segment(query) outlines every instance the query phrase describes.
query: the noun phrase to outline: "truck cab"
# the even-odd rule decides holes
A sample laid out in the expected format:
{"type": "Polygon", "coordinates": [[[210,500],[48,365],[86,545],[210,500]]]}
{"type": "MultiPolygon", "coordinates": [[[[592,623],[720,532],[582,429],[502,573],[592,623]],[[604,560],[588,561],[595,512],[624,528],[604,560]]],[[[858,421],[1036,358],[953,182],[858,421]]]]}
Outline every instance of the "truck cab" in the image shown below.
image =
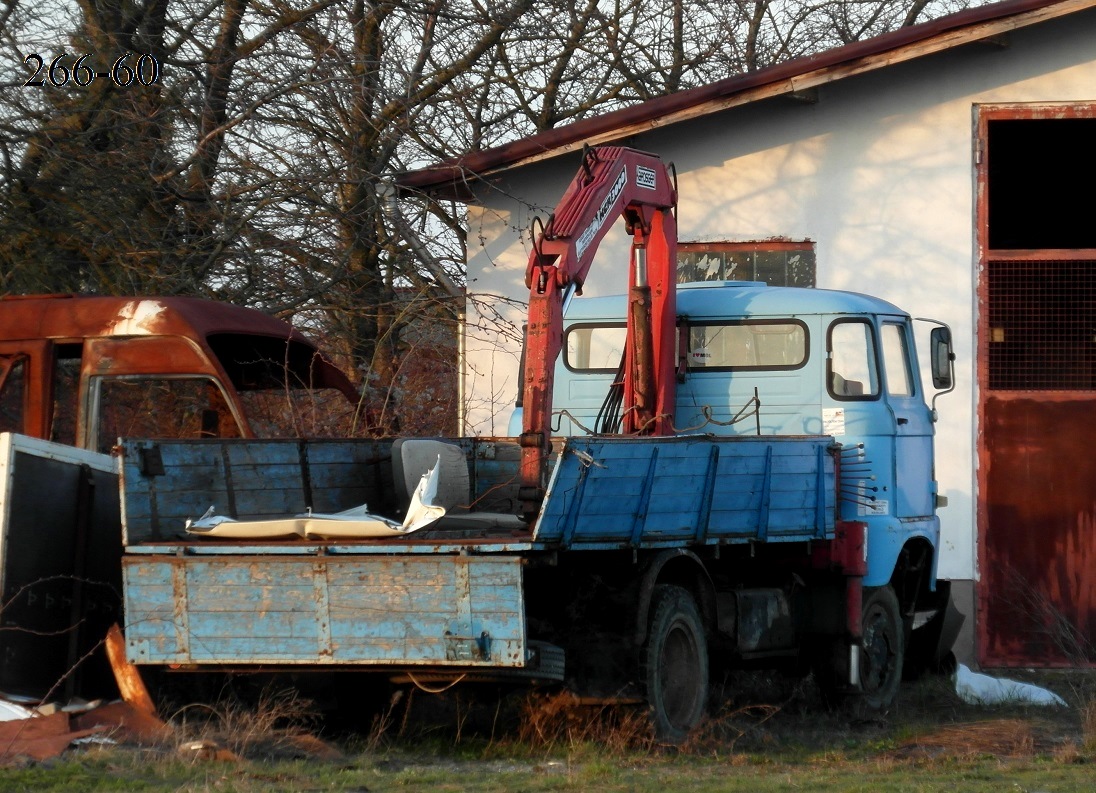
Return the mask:
{"type": "Polygon", "coordinates": [[[140,298],[53,295],[0,297],[0,432],[13,432],[106,453],[122,435],[156,438],[328,436],[347,433],[353,423],[357,394],[350,382],[305,336],[286,323],[255,310],[194,298],[176,297],[140,298]]]}
{"type": "MultiPolygon", "coordinates": [[[[935,549],[939,538],[938,502],[933,460],[933,420],[921,379],[910,315],[884,300],[856,293],[770,286],[752,281],[683,283],[677,286],[678,378],[673,425],[676,434],[785,436],[829,435],[842,446],[839,518],[868,523],[869,570],[877,576],[889,575],[900,553],[920,555],[913,568],[935,586],[935,549]]],[[[572,299],[565,317],[563,351],[556,370],[553,404],[559,415],[558,435],[569,436],[619,431],[613,396],[625,344],[627,299],[623,296],[572,299]]],[[[889,583],[868,573],[864,586],[879,586],[889,583]]]]}

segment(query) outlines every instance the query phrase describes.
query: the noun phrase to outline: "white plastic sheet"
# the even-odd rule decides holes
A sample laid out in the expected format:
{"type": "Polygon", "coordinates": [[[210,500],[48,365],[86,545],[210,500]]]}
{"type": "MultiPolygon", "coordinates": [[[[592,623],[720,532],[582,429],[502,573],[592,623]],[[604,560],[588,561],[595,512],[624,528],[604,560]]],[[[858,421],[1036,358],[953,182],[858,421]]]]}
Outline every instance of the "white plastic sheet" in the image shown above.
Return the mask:
{"type": "Polygon", "coordinates": [[[966,703],[987,705],[996,704],[1023,704],[1067,706],[1066,702],[1060,697],[1052,692],[1034,685],[1003,678],[995,678],[971,671],[966,665],[959,664],[956,674],[956,692],[966,703]]]}
{"type": "Polygon", "coordinates": [[[434,522],[446,514],[446,509],[436,504],[440,463],[440,456],[438,463],[423,475],[412,496],[410,505],[402,524],[369,512],[366,504],[338,513],[310,513],[283,518],[248,521],[238,521],[230,517],[215,515],[212,507],[200,519],[186,522],[186,531],[191,535],[229,539],[247,539],[258,540],[303,538],[316,540],[387,538],[409,534],[434,522]]]}

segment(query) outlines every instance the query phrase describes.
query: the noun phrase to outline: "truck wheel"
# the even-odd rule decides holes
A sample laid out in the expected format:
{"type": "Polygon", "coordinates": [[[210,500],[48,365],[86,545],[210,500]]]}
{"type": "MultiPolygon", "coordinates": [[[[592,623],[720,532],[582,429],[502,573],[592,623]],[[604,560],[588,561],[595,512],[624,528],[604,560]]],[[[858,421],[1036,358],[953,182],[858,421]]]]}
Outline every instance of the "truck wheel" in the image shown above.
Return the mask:
{"type": "Polygon", "coordinates": [[[864,714],[885,709],[892,704],[897,695],[902,677],[905,632],[896,596],[890,586],[864,589],[861,626],[864,645],[859,655],[859,678],[857,684],[851,686],[849,682],[849,647],[846,641],[833,638],[820,640],[812,648],[812,663],[816,680],[824,702],[831,707],[845,708],[852,714],[864,714]]]}
{"type": "Polygon", "coordinates": [[[897,696],[901,682],[905,647],[905,632],[896,595],[890,585],[865,590],[862,621],[863,631],[863,648],[860,661],[860,678],[861,702],[866,709],[879,710],[889,707],[897,696]]]}
{"type": "Polygon", "coordinates": [[[646,693],[656,738],[678,744],[699,724],[706,710],[708,693],[709,664],[704,627],[694,600],[687,590],[677,586],[660,585],[655,590],[652,600],[652,609],[643,659],[646,693]]]}

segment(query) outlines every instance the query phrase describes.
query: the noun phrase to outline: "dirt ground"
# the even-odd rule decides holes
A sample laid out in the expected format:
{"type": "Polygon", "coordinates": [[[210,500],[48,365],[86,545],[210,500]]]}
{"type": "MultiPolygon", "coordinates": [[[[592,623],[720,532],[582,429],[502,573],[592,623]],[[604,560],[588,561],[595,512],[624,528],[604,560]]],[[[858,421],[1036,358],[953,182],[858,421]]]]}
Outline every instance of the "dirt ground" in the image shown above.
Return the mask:
{"type": "MultiPolygon", "coordinates": [[[[886,712],[864,714],[826,707],[811,679],[795,679],[767,672],[735,673],[713,689],[709,719],[684,746],[660,746],[651,732],[642,703],[582,700],[565,691],[503,691],[490,687],[460,687],[436,694],[412,688],[396,689],[363,705],[361,698],[347,697],[342,710],[322,718],[315,714],[325,704],[267,690],[255,706],[223,706],[218,712],[183,708],[172,721],[183,736],[228,745],[243,755],[254,754],[239,735],[277,737],[283,734],[306,734],[342,751],[360,751],[414,757],[425,745],[432,755],[542,757],[590,746],[611,753],[688,756],[728,755],[799,758],[829,753],[881,758],[1057,757],[1066,761],[1096,762],[1096,670],[1065,672],[1001,669],[995,675],[1031,683],[1055,692],[1067,702],[1067,707],[1034,706],[1016,702],[976,706],[960,700],[951,677],[931,676],[904,684],[896,704],[886,712]]],[[[292,757],[302,751],[299,743],[284,743],[292,757]]]]}
{"type": "Polygon", "coordinates": [[[566,693],[454,689],[439,695],[401,688],[369,713],[355,704],[338,719],[320,716],[320,703],[283,690],[268,689],[254,701],[179,705],[164,714],[172,728],[153,742],[88,742],[46,762],[8,756],[0,764],[0,790],[418,790],[585,790],[594,787],[621,791],[750,790],[997,790],[1006,780],[1013,790],[1067,791],[1092,789],[1096,762],[1096,671],[1060,672],[1009,670],[1000,674],[1055,691],[1069,706],[967,705],[956,695],[953,681],[939,676],[905,684],[894,707],[885,713],[859,716],[825,708],[812,682],[759,673],[738,673],[718,687],[707,724],[684,746],[662,747],[653,738],[640,704],[581,701],[566,693]]]}

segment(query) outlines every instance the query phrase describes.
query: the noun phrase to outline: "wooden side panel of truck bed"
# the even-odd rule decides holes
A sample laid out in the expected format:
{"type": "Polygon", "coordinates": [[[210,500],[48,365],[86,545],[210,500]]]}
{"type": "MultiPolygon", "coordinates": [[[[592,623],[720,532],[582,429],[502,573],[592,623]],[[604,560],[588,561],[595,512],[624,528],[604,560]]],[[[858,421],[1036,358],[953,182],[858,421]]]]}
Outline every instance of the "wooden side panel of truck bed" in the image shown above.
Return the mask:
{"type": "Polygon", "coordinates": [[[371,509],[384,513],[394,510],[390,441],[354,440],[230,440],[210,439],[182,441],[123,441],[122,504],[123,544],[170,541],[183,537],[186,520],[199,518],[211,506],[217,514],[243,520],[292,515],[311,511],[332,512],[368,503],[371,509]]]}
{"type": "Polygon", "coordinates": [[[756,541],[802,541],[832,537],[836,511],[835,463],[833,438],[822,436],[769,437],[763,436],[735,437],[685,436],[669,438],[569,438],[553,477],[534,537],[539,542],[578,548],[595,546],[640,547],[756,541]]]}
{"type": "Polygon", "coordinates": [[[124,559],[127,656],[137,664],[192,664],[245,665],[272,664],[479,667],[513,667],[525,665],[525,635],[521,560],[510,556],[469,557],[451,556],[215,556],[206,558],[137,555],[124,559]]]}

